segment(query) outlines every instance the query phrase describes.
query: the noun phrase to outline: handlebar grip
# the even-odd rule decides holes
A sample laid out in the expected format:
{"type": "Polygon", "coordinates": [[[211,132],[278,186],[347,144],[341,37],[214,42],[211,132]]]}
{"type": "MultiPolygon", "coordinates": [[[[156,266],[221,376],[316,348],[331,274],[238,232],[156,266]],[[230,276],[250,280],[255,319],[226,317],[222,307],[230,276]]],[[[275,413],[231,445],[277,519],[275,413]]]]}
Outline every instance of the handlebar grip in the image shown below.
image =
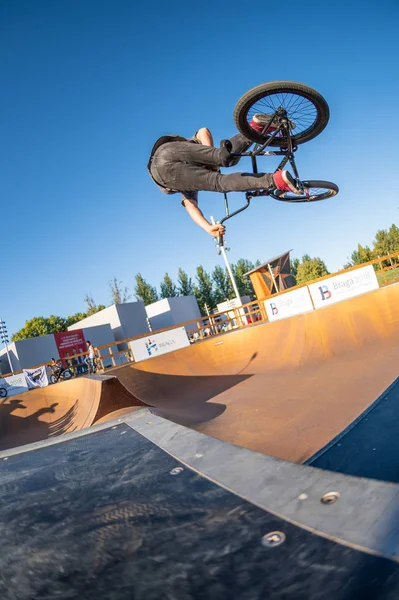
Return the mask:
{"type": "Polygon", "coordinates": [[[218,237],[218,244],[219,246],[223,246],[224,245],[223,242],[223,238],[224,238],[223,234],[219,234],[218,237]]]}

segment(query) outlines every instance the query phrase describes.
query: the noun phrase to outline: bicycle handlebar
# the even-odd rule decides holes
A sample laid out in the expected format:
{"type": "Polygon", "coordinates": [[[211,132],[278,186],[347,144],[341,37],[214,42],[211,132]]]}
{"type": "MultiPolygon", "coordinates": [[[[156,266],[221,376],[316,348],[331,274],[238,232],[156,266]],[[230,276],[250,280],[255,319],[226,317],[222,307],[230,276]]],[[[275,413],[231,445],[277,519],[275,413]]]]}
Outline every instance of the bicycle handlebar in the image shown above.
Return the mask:
{"type": "MultiPolygon", "coordinates": [[[[251,193],[247,192],[246,197],[247,202],[244,206],[238,209],[232,213],[228,213],[227,202],[226,203],[226,215],[219,223],[222,225],[227,220],[235,216],[243,211],[249,207],[252,197],[251,193]]],[[[218,245],[219,247],[224,245],[224,234],[219,234],[218,237],[218,245]]],[[[225,201],[227,200],[225,196],[225,201]]]]}

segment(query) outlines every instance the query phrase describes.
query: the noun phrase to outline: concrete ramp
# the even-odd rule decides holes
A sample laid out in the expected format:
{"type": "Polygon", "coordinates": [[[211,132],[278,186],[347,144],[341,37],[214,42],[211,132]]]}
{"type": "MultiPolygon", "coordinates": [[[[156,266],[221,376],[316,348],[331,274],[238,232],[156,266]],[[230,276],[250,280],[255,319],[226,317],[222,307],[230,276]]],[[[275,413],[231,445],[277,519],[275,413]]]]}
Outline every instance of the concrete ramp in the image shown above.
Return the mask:
{"type": "Polygon", "coordinates": [[[114,376],[93,375],[59,383],[21,394],[8,397],[0,404],[0,450],[38,441],[89,427],[101,419],[110,418],[112,413],[128,407],[133,410],[141,406],[141,402],[132,396],[114,376]]]}

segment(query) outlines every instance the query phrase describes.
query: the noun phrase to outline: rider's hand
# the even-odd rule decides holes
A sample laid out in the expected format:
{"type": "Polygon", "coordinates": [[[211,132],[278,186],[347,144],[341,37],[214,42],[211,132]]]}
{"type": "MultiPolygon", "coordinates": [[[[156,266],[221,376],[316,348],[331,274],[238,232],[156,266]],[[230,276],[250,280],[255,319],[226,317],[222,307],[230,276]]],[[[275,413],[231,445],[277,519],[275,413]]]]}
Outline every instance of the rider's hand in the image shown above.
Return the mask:
{"type": "Polygon", "coordinates": [[[225,231],[225,227],[223,225],[219,224],[213,224],[208,226],[207,232],[213,237],[217,237],[220,235],[224,235],[225,231]]]}

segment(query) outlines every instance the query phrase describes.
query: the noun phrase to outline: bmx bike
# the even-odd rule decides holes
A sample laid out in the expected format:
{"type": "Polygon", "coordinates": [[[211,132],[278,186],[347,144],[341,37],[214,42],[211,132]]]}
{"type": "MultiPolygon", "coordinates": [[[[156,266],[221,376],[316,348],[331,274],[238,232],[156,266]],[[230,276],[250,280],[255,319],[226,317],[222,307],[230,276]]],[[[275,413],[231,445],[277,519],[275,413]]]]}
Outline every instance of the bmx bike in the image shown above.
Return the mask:
{"type": "Polygon", "coordinates": [[[64,381],[68,380],[72,378],[72,373],[70,369],[62,367],[62,368],[55,369],[51,371],[50,377],[50,381],[53,385],[54,384],[58,383],[58,381],[64,381]]]}
{"type": "MultiPolygon", "coordinates": [[[[331,182],[319,180],[301,180],[299,174],[294,155],[300,145],[314,138],[323,131],[329,121],[329,108],[327,102],[316,90],[303,84],[290,81],[275,81],[255,86],[239,99],[234,110],[234,119],[237,129],[254,144],[248,151],[231,155],[238,157],[250,157],[254,174],[258,173],[257,158],[263,156],[283,156],[276,170],[283,170],[289,162],[300,194],[273,189],[246,192],[246,205],[233,212],[229,212],[227,193],[224,194],[226,216],[218,223],[222,224],[227,220],[249,207],[252,197],[259,196],[269,196],[278,201],[297,203],[320,201],[335,196],[339,190],[337,185],[331,182]],[[261,132],[253,129],[249,123],[257,112],[268,116],[261,132]]],[[[218,245],[223,246],[223,234],[218,239],[218,245]]]]}

